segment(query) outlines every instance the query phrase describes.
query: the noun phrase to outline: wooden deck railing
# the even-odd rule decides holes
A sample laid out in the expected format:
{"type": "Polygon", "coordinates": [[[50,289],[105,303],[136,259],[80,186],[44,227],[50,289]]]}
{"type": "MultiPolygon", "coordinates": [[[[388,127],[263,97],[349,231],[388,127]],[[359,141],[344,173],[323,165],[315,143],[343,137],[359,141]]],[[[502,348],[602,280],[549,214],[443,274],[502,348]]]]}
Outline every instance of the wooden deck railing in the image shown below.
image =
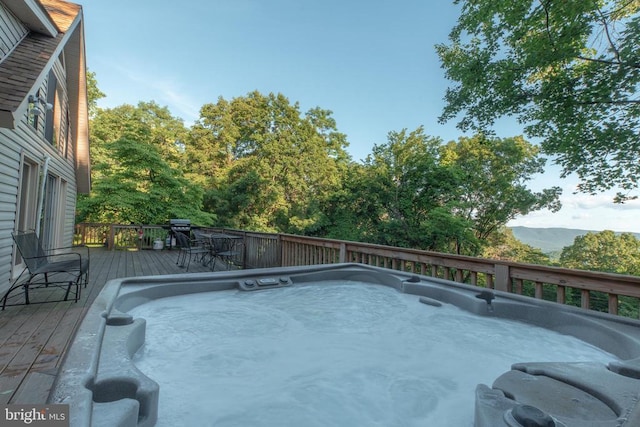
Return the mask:
{"type": "MultiPolygon", "coordinates": [[[[618,314],[621,301],[625,304],[627,316],[640,317],[640,277],[494,260],[363,243],[281,234],[262,233],[213,228],[209,228],[205,231],[242,235],[244,244],[244,268],[253,268],[308,265],[344,262],[354,262],[451,280],[503,291],[523,294],[564,304],[576,305],[586,309],[603,308],[611,314],[618,314]]],[[[76,243],[104,245],[112,249],[152,249],[154,240],[167,238],[168,229],[164,226],[91,224],[84,223],[76,226],[76,243]]]]}
{"type": "Polygon", "coordinates": [[[80,223],[75,226],[74,244],[93,246],[103,246],[109,249],[127,250],[132,249],[152,249],[155,240],[160,239],[164,242],[168,234],[169,227],[157,225],[133,225],[90,223],[80,223]]]}

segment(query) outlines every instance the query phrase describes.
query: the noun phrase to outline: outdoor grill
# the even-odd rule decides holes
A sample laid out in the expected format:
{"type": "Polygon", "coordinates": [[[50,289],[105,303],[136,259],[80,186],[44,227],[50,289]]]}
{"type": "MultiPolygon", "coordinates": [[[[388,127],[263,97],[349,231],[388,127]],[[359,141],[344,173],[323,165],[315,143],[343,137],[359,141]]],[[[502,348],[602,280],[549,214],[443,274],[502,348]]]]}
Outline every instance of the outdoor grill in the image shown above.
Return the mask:
{"type": "MultiPolygon", "coordinates": [[[[191,223],[189,219],[170,219],[170,233],[172,237],[175,237],[177,233],[181,233],[186,235],[189,239],[191,230],[191,223]]],[[[171,241],[171,246],[173,246],[174,238],[171,241]]]]}

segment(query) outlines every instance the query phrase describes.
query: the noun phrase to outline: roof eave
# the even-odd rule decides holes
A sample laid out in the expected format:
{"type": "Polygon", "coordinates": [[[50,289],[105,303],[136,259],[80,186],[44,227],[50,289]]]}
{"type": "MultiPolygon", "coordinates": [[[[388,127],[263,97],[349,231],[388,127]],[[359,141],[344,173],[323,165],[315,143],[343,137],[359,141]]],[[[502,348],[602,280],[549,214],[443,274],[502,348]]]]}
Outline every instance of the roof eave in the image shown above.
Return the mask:
{"type": "Polygon", "coordinates": [[[37,0],[5,0],[4,3],[11,11],[21,21],[32,31],[53,37],[54,37],[58,34],[58,30],[56,26],[52,21],[48,14],[37,0]]]}
{"type": "Polygon", "coordinates": [[[87,88],[87,81],[85,47],[82,13],[80,13],[80,19],[67,46],[70,49],[67,56],[68,64],[73,66],[71,68],[79,70],[77,74],[68,76],[69,80],[69,86],[70,108],[72,112],[72,120],[75,124],[74,128],[76,145],[75,147],[76,159],[76,172],[77,192],[81,194],[89,194],[91,187],[90,150],[89,137],[89,118],[87,88]]]}

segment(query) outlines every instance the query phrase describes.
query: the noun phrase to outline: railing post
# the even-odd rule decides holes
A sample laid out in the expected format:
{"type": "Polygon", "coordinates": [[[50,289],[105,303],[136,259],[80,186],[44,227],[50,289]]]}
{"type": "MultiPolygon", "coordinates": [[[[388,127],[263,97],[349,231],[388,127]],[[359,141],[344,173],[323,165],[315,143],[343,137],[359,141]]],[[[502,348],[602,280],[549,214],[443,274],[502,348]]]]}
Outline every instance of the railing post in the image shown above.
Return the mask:
{"type": "Polygon", "coordinates": [[[141,223],[137,232],[138,236],[137,245],[137,250],[142,250],[143,246],[144,230],[143,226],[141,223]]]}
{"type": "Polygon", "coordinates": [[[510,292],[510,281],[509,266],[502,264],[495,264],[495,289],[501,291],[510,292]]]}
{"type": "Polygon", "coordinates": [[[112,224],[110,226],[110,235],[108,243],[108,250],[113,250],[115,246],[115,226],[116,225],[112,224]]]}
{"type": "Polygon", "coordinates": [[[242,269],[246,269],[247,249],[247,232],[243,230],[242,237],[243,235],[242,242],[242,269]]]}
{"type": "Polygon", "coordinates": [[[285,252],[284,254],[285,248],[285,244],[283,243],[282,236],[281,234],[278,234],[277,239],[279,258],[278,262],[281,267],[284,267],[285,261],[285,252]]]}
{"type": "Polygon", "coordinates": [[[342,263],[346,262],[346,244],[345,242],[341,242],[340,245],[339,262],[342,263]]]}

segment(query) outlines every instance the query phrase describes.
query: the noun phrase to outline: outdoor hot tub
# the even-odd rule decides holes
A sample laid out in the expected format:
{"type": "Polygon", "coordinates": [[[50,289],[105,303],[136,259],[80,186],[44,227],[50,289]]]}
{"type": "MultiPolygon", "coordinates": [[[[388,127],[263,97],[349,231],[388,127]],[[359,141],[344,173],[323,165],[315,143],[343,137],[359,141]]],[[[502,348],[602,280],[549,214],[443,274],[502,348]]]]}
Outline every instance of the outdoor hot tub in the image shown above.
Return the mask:
{"type": "Polygon", "coordinates": [[[70,404],[71,426],[174,426],[178,425],[253,426],[453,425],[486,427],[507,426],[640,426],[640,321],[580,309],[438,279],[357,264],[326,265],[121,279],[108,282],[89,310],[68,351],[48,402],[70,404]]]}

